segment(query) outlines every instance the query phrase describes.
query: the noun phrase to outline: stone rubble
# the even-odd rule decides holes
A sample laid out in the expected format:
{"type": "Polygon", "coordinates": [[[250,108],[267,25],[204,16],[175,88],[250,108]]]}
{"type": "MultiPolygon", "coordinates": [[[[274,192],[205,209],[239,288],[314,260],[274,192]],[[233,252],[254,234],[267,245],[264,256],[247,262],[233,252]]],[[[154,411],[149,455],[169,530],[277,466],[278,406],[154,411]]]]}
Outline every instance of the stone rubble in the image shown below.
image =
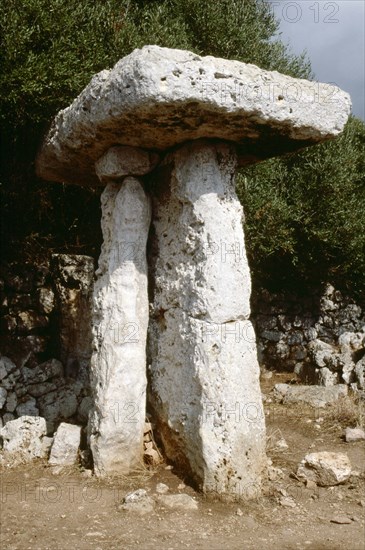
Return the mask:
{"type": "Polygon", "coordinates": [[[72,466],[78,462],[78,454],[81,438],[81,427],[74,425],[65,423],[61,423],[57,429],[56,433],[55,433],[49,459],[49,464],[57,466],[72,466]]]}
{"type": "Polygon", "coordinates": [[[92,295],[94,272],[94,262],[93,258],[83,255],[53,254],[52,259],[52,271],[54,275],[54,283],[59,319],[59,339],[60,359],[64,366],[66,377],[82,381],[86,388],[89,386],[89,373],[92,345],[91,315],[92,307],[92,295]]]}
{"type": "Polygon", "coordinates": [[[303,382],[328,386],[345,383],[354,389],[365,390],[365,309],[351,299],[345,296],[331,285],[327,285],[323,293],[319,293],[308,296],[302,296],[291,293],[273,294],[263,290],[253,296],[254,323],[258,336],[258,350],[261,369],[265,372],[265,367],[275,368],[280,371],[294,371],[303,382]]]}
{"type": "Polygon", "coordinates": [[[47,456],[49,447],[49,440],[43,441],[47,432],[46,423],[45,419],[38,416],[24,416],[7,422],[0,430],[0,440],[2,440],[3,449],[2,460],[10,461],[13,466],[24,462],[29,462],[37,458],[44,458],[47,456]]]}
{"type": "Polygon", "coordinates": [[[139,489],[135,491],[126,495],[122,502],[117,507],[118,511],[132,512],[137,513],[143,515],[151,513],[154,509],[155,505],[155,501],[152,497],[148,495],[146,489],[139,489]]]}
{"type": "Polygon", "coordinates": [[[160,503],[168,508],[180,510],[198,510],[198,504],[192,497],[188,495],[183,493],[178,493],[180,494],[160,495],[158,499],[160,503]]]}
{"type": "Polygon", "coordinates": [[[41,265],[21,264],[6,264],[1,266],[0,281],[4,297],[1,307],[3,315],[3,331],[0,342],[1,352],[0,361],[0,417],[3,424],[23,415],[40,416],[46,418],[48,434],[52,435],[59,423],[65,420],[86,424],[90,402],[84,399],[90,394],[89,383],[89,365],[91,353],[91,341],[88,335],[91,331],[91,320],[90,300],[94,274],[93,259],[85,256],[53,254],[51,262],[41,265]],[[58,359],[48,353],[52,349],[60,349],[60,355],[58,359]],[[58,323],[58,331],[53,324],[56,319],[58,323]],[[1,399],[6,393],[6,401],[1,399]],[[47,321],[38,322],[41,318],[47,321]]]}
{"type": "Polygon", "coordinates": [[[334,403],[348,395],[348,387],[344,384],[328,387],[281,384],[276,384],[273,389],[273,395],[276,399],[284,404],[300,403],[304,403],[314,407],[322,408],[329,404],[334,403]]]}
{"type": "Polygon", "coordinates": [[[154,467],[159,465],[164,460],[155,442],[153,435],[153,425],[149,422],[145,422],[143,433],[143,440],[144,450],[143,454],[144,462],[148,465],[154,467]]]}
{"type": "Polygon", "coordinates": [[[347,427],[345,431],[345,441],[349,443],[350,442],[355,442],[363,440],[365,440],[365,432],[363,429],[359,428],[351,428],[347,427]]]}
{"type": "Polygon", "coordinates": [[[307,454],[299,465],[296,475],[300,480],[307,481],[307,480],[314,481],[318,486],[329,487],[343,483],[350,478],[352,471],[350,460],[345,453],[337,453],[324,451],[307,454]]]}

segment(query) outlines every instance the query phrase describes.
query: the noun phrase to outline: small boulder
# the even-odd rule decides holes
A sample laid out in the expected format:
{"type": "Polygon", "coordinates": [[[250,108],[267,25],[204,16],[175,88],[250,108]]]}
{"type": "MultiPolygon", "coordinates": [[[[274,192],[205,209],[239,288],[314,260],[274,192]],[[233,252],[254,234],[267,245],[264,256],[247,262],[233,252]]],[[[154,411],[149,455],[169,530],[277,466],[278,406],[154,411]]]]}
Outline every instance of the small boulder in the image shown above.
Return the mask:
{"type": "Polygon", "coordinates": [[[162,483],[158,483],[156,486],[156,492],[160,494],[164,494],[168,493],[169,489],[169,488],[166,484],[162,483]]]}
{"type": "Polygon", "coordinates": [[[289,447],[285,439],[283,438],[281,438],[276,442],[275,447],[278,450],[285,450],[289,448],[289,447]]]}
{"type": "Polygon", "coordinates": [[[135,491],[126,495],[123,500],[121,504],[119,504],[117,508],[119,512],[120,511],[134,512],[143,515],[152,512],[155,506],[155,502],[153,498],[147,495],[147,491],[143,489],[139,489],[135,491]]]}
{"type": "Polygon", "coordinates": [[[304,481],[308,480],[313,481],[318,485],[324,487],[337,485],[346,481],[351,476],[351,464],[347,455],[343,453],[338,453],[324,451],[307,454],[299,465],[297,472],[297,477],[304,481]]]}
{"type": "Polygon", "coordinates": [[[41,311],[45,314],[49,314],[53,311],[55,303],[55,298],[53,290],[49,288],[40,288],[38,291],[38,300],[41,311]]]}
{"type": "Polygon", "coordinates": [[[6,407],[5,407],[7,412],[13,413],[16,408],[18,403],[16,393],[12,392],[9,392],[7,396],[6,407]]]}
{"type": "Polygon", "coordinates": [[[36,401],[32,396],[28,400],[17,405],[16,410],[17,415],[21,417],[24,416],[32,416],[37,417],[39,414],[39,410],[37,406],[36,401]]]}
{"type": "Polygon", "coordinates": [[[355,368],[355,375],[358,386],[360,389],[365,390],[365,356],[357,362],[355,368]]]}
{"type": "Polygon", "coordinates": [[[12,465],[30,461],[36,458],[42,458],[46,456],[47,452],[43,444],[43,440],[46,433],[46,422],[44,418],[32,416],[23,416],[15,420],[8,421],[0,431],[0,437],[3,442],[3,450],[6,458],[11,458],[12,465]]]}
{"type": "Polygon", "coordinates": [[[3,426],[4,425],[10,421],[14,420],[15,418],[14,414],[9,412],[8,412],[4,414],[2,418],[3,422],[3,426]]]}
{"type": "Polygon", "coordinates": [[[173,509],[186,510],[194,510],[198,509],[198,505],[196,501],[191,497],[187,494],[181,493],[182,494],[162,495],[159,497],[159,501],[164,505],[169,508],[173,509]]]}
{"type": "Polygon", "coordinates": [[[336,351],[335,347],[319,339],[317,339],[310,342],[308,346],[309,353],[316,366],[321,368],[326,366],[330,361],[331,357],[336,351]]]}
{"type": "Polygon", "coordinates": [[[354,442],[358,441],[365,440],[365,431],[360,428],[355,428],[353,429],[348,427],[345,431],[345,441],[348,442],[354,442]]]}
{"type": "Polygon", "coordinates": [[[126,146],[113,146],[95,163],[95,172],[102,182],[107,182],[120,179],[121,177],[133,175],[134,176],[144,175],[152,171],[159,161],[159,157],[156,153],[152,153],[138,148],[126,146]]]}
{"type": "Polygon", "coordinates": [[[81,427],[66,423],[61,423],[56,432],[54,437],[54,441],[51,450],[49,461],[50,465],[67,466],[74,465],[77,461],[81,435],[81,427]]]}

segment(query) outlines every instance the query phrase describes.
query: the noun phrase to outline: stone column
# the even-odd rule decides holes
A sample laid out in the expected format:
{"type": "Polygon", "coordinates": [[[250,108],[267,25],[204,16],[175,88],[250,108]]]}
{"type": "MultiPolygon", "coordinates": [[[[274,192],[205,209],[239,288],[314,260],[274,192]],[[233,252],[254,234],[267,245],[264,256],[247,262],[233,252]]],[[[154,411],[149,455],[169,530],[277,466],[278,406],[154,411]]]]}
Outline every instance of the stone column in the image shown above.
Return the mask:
{"type": "Polygon", "coordinates": [[[93,317],[94,347],[91,365],[92,384],[95,405],[89,421],[89,439],[94,461],[96,475],[117,473],[126,474],[141,465],[143,453],[143,431],[145,419],[146,384],[146,341],[148,316],[146,245],[151,217],[150,203],[140,182],[135,177],[126,177],[122,183],[108,183],[102,195],[102,229],[104,238],[94,290],[94,308],[93,317]]]}
{"type": "Polygon", "coordinates": [[[189,142],[168,156],[154,178],[154,239],[151,266],[154,283],[153,311],[150,323],[149,348],[151,388],[150,400],[167,456],[186,473],[188,472],[205,493],[216,493],[227,498],[248,498],[259,491],[261,475],[265,467],[265,432],[254,331],[250,322],[250,275],[246,257],[242,224],[243,211],[234,190],[237,160],[234,146],[206,141],[189,142]]]}

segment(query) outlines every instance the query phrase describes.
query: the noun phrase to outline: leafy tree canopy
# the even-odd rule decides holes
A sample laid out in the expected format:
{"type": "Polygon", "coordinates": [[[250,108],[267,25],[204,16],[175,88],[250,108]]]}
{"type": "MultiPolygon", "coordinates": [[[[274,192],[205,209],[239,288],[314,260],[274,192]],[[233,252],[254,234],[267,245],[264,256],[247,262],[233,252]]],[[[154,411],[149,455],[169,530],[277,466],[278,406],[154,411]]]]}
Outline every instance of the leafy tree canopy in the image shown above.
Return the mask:
{"type": "Polygon", "coordinates": [[[168,0],[107,0],[100,2],[93,0],[8,0],[0,6],[1,47],[0,52],[1,73],[0,80],[0,122],[18,127],[28,122],[37,123],[47,121],[60,109],[66,107],[84,87],[94,73],[114,65],[119,59],[138,47],[148,44],[156,44],[167,47],[189,49],[199,54],[233,58],[296,76],[307,77],[310,73],[310,67],[304,56],[293,56],[279,39],[272,39],[279,27],[267,3],[254,0],[168,0]]]}
{"type": "MultiPolygon", "coordinates": [[[[113,66],[116,61],[138,47],[148,44],[187,49],[200,54],[236,59],[301,78],[312,78],[310,64],[305,54],[295,57],[279,38],[279,25],[268,3],[260,0],[89,0],[8,0],[0,4],[0,124],[3,203],[3,246],[8,257],[25,246],[21,254],[36,255],[53,250],[97,254],[100,241],[98,198],[81,188],[41,182],[34,175],[34,159],[43,134],[56,112],[65,107],[80,93],[94,73],[113,66]]],[[[238,180],[238,193],[245,207],[248,248],[254,280],[263,284],[286,285],[330,278],[364,288],[363,276],[365,265],[364,242],[364,124],[353,118],[342,137],[330,143],[314,147],[285,159],[274,159],[244,171],[238,180]]]]}
{"type": "Polygon", "coordinates": [[[359,293],[364,290],[365,253],[365,125],[361,120],[351,117],[342,135],[336,139],[318,146],[314,146],[286,158],[274,159],[242,171],[238,178],[237,190],[246,212],[246,232],[250,260],[258,281],[274,287],[311,285],[329,281],[341,287],[346,287],[359,293]]]}

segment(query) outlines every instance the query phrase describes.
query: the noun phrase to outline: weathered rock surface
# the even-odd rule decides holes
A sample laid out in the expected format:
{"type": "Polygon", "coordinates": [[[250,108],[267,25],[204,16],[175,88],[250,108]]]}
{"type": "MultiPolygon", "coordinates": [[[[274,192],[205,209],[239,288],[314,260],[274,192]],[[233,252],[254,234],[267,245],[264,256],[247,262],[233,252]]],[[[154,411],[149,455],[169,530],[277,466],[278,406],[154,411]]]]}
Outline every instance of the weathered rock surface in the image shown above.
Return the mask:
{"type": "Polygon", "coordinates": [[[343,384],[329,387],[317,386],[307,386],[283,384],[276,384],[274,388],[274,396],[285,404],[294,403],[305,403],[314,407],[324,407],[328,404],[333,403],[344,397],[348,394],[348,387],[343,384]]]}
{"type": "MultiPolygon", "coordinates": [[[[152,319],[150,329],[151,403],[167,455],[199,484],[203,491],[233,498],[258,492],[265,465],[265,428],[258,377],[255,336],[249,318],[250,281],[242,229],[242,209],[234,192],[234,174],[238,164],[249,164],[335,137],[342,131],[350,111],[350,97],[336,87],[295,79],[234,61],[197,56],[191,52],[148,46],[120,60],[112,70],[99,73],[70,107],[58,114],[37,158],[37,173],[46,179],[90,186],[107,185],[102,197],[104,241],[94,293],[94,349],[92,361],[93,410],[89,424],[89,436],[96,474],[127,473],[141,462],[145,442],[145,455],[151,462],[160,459],[152,441],[143,441],[146,380],[145,349],[148,316],[146,246],[151,206],[140,183],[131,176],[118,185],[124,175],[153,174],[143,180],[156,193],[154,233],[151,238],[152,319]],[[156,151],[173,150],[158,170],[156,151]]],[[[295,329],[286,343],[281,342],[284,332],[267,327],[264,332],[284,357],[290,353],[288,346],[294,345],[293,356],[299,362],[306,358],[301,331],[295,329]]],[[[30,331],[42,318],[35,316],[26,324],[21,311],[6,320],[11,330],[30,331]]],[[[342,379],[349,384],[355,377],[348,363],[349,348],[340,356],[342,379]]],[[[73,363],[61,357],[68,376],[80,377],[73,363]]],[[[328,383],[333,383],[331,371],[324,362],[320,376],[328,383]]],[[[302,327],[295,319],[294,328],[302,327]]]]}
{"type": "Polygon", "coordinates": [[[28,367],[23,367],[22,372],[23,378],[26,385],[31,384],[40,384],[49,380],[55,377],[63,377],[63,366],[61,362],[56,359],[51,359],[43,363],[32,369],[26,368],[28,367]]]}
{"type": "Polygon", "coordinates": [[[40,397],[38,401],[41,414],[46,418],[47,422],[48,433],[53,433],[61,420],[71,419],[76,414],[78,406],[78,395],[82,388],[82,383],[75,381],[66,384],[40,397]]]}
{"type": "Polygon", "coordinates": [[[2,409],[6,402],[7,398],[7,391],[4,387],[0,387],[0,409],[2,409]]]}
{"type": "Polygon", "coordinates": [[[4,423],[19,415],[41,416],[46,419],[48,433],[53,434],[60,422],[70,420],[86,424],[87,418],[87,397],[90,393],[89,382],[89,365],[92,348],[91,343],[91,299],[94,270],[93,258],[76,255],[54,255],[52,269],[48,263],[43,265],[10,263],[0,265],[0,274],[5,278],[3,291],[5,295],[1,310],[10,318],[15,320],[15,331],[5,329],[0,336],[0,347],[5,356],[0,357],[0,386],[7,392],[6,399],[0,412],[4,423]],[[64,363],[58,359],[61,355],[64,363]]]}
{"type": "Polygon", "coordinates": [[[345,295],[328,283],[324,289],[313,290],[302,295],[297,292],[283,291],[275,294],[264,289],[258,290],[252,298],[253,320],[258,337],[259,362],[262,368],[293,372],[298,375],[304,384],[317,384],[325,386],[332,386],[339,383],[346,383],[354,389],[362,389],[365,374],[361,370],[361,361],[365,354],[365,309],[361,301],[357,304],[351,297],[345,295]]]}
{"type": "Polygon", "coordinates": [[[35,398],[31,397],[32,398],[29,398],[25,401],[20,403],[16,408],[16,412],[19,417],[26,416],[37,416],[39,415],[39,411],[35,398]]]}
{"type": "Polygon", "coordinates": [[[60,357],[65,369],[66,376],[81,380],[88,386],[89,380],[89,372],[92,349],[92,334],[91,327],[92,305],[92,296],[94,269],[94,260],[90,256],[59,254],[54,254],[52,258],[55,281],[55,286],[59,312],[59,335],[60,357]]]}
{"type": "Polygon", "coordinates": [[[233,497],[242,492],[242,486],[254,482],[258,483],[265,463],[264,447],[265,433],[254,332],[249,320],[250,277],[246,258],[242,225],[242,208],[234,192],[234,175],[236,164],[234,149],[227,145],[196,142],[183,147],[167,158],[155,176],[158,183],[154,205],[154,241],[151,248],[159,253],[151,258],[154,287],[153,310],[150,323],[150,348],[151,404],[154,410],[158,433],[162,436],[167,456],[185,471],[189,470],[204,492],[214,492],[233,497]]]}
{"type": "Polygon", "coordinates": [[[46,422],[44,418],[32,416],[23,416],[15,420],[8,421],[4,427],[0,431],[0,437],[3,442],[3,449],[5,458],[10,459],[12,464],[16,464],[30,461],[36,458],[42,458],[47,455],[47,451],[43,443],[43,439],[46,434],[46,422]]]}
{"type": "Polygon", "coordinates": [[[93,165],[110,147],[118,144],[158,150],[164,150],[178,144],[199,138],[215,138],[241,143],[246,164],[270,157],[336,136],[341,132],[349,116],[351,104],[349,95],[334,86],[296,79],[274,72],[269,72],[252,65],[210,57],[201,57],[191,52],[146,45],[120,60],[111,71],[105,70],[97,74],[72,105],[58,114],[38,156],[37,163],[37,174],[47,180],[89,185],[99,185],[93,165]]]}
{"type": "Polygon", "coordinates": [[[75,464],[78,458],[78,450],[80,445],[81,435],[81,427],[66,423],[61,423],[58,428],[54,436],[54,438],[49,459],[49,465],[68,466],[75,464]]]}
{"type": "Polygon", "coordinates": [[[345,441],[348,442],[355,442],[363,440],[365,440],[365,432],[363,429],[359,428],[351,428],[347,427],[345,431],[345,441]]]}
{"type": "Polygon", "coordinates": [[[118,511],[133,512],[142,515],[152,512],[155,506],[156,502],[152,497],[148,495],[146,489],[139,489],[135,491],[126,495],[123,500],[122,503],[117,506],[118,511]]]}
{"type": "Polygon", "coordinates": [[[159,159],[159,155],[138,148],[125,146],[113,146],[96,162],[95,168],[96,174],[101,181],[106,184],[119,179],[124,176],[139,176],[149,173],[156,165],[159,159]]]}
{"type": "Polygon", "coordinates": [[[357,362],[355,368],[355,372],[357,380],[357,383],[360,389],[365,390],[365,356],[357,362]]]}
{"type": "Polygon", "coordinates": [[[172,509],[185,510],[198,510],[198,504],[192,497],[188,495],[183,493],[178,494],[164,495],[160,495],[158,498],[159,502],[165,506],[172,509]]]}
{"type": "Polygon", "coordinates": [[[307,454],[299,465],[297,472],[297,478],[304,480],[308,480],[316,482],[320,486],[332,486],[340,484],[346,481],[351,476],[351,464],[348,457],[345,453],[338,453],[324,451],[320,452],[307,454]]]}
{"type": "Polygon", "coordinates": [[[102,226],[104,241],[99,262],[98,278],[94,288],[94,350],[92,360],[92,382],[95,406],[90,422],[90,443],[93,455],[95,471],[99,476],[108,473],[127,473],[142,462],[146,391],[146,340],[148,321],[147,273],[146,246],[151,214],[149,200],[137,179],[128,176],[121,185],[109,184],[102,194],[102,226]]]}

